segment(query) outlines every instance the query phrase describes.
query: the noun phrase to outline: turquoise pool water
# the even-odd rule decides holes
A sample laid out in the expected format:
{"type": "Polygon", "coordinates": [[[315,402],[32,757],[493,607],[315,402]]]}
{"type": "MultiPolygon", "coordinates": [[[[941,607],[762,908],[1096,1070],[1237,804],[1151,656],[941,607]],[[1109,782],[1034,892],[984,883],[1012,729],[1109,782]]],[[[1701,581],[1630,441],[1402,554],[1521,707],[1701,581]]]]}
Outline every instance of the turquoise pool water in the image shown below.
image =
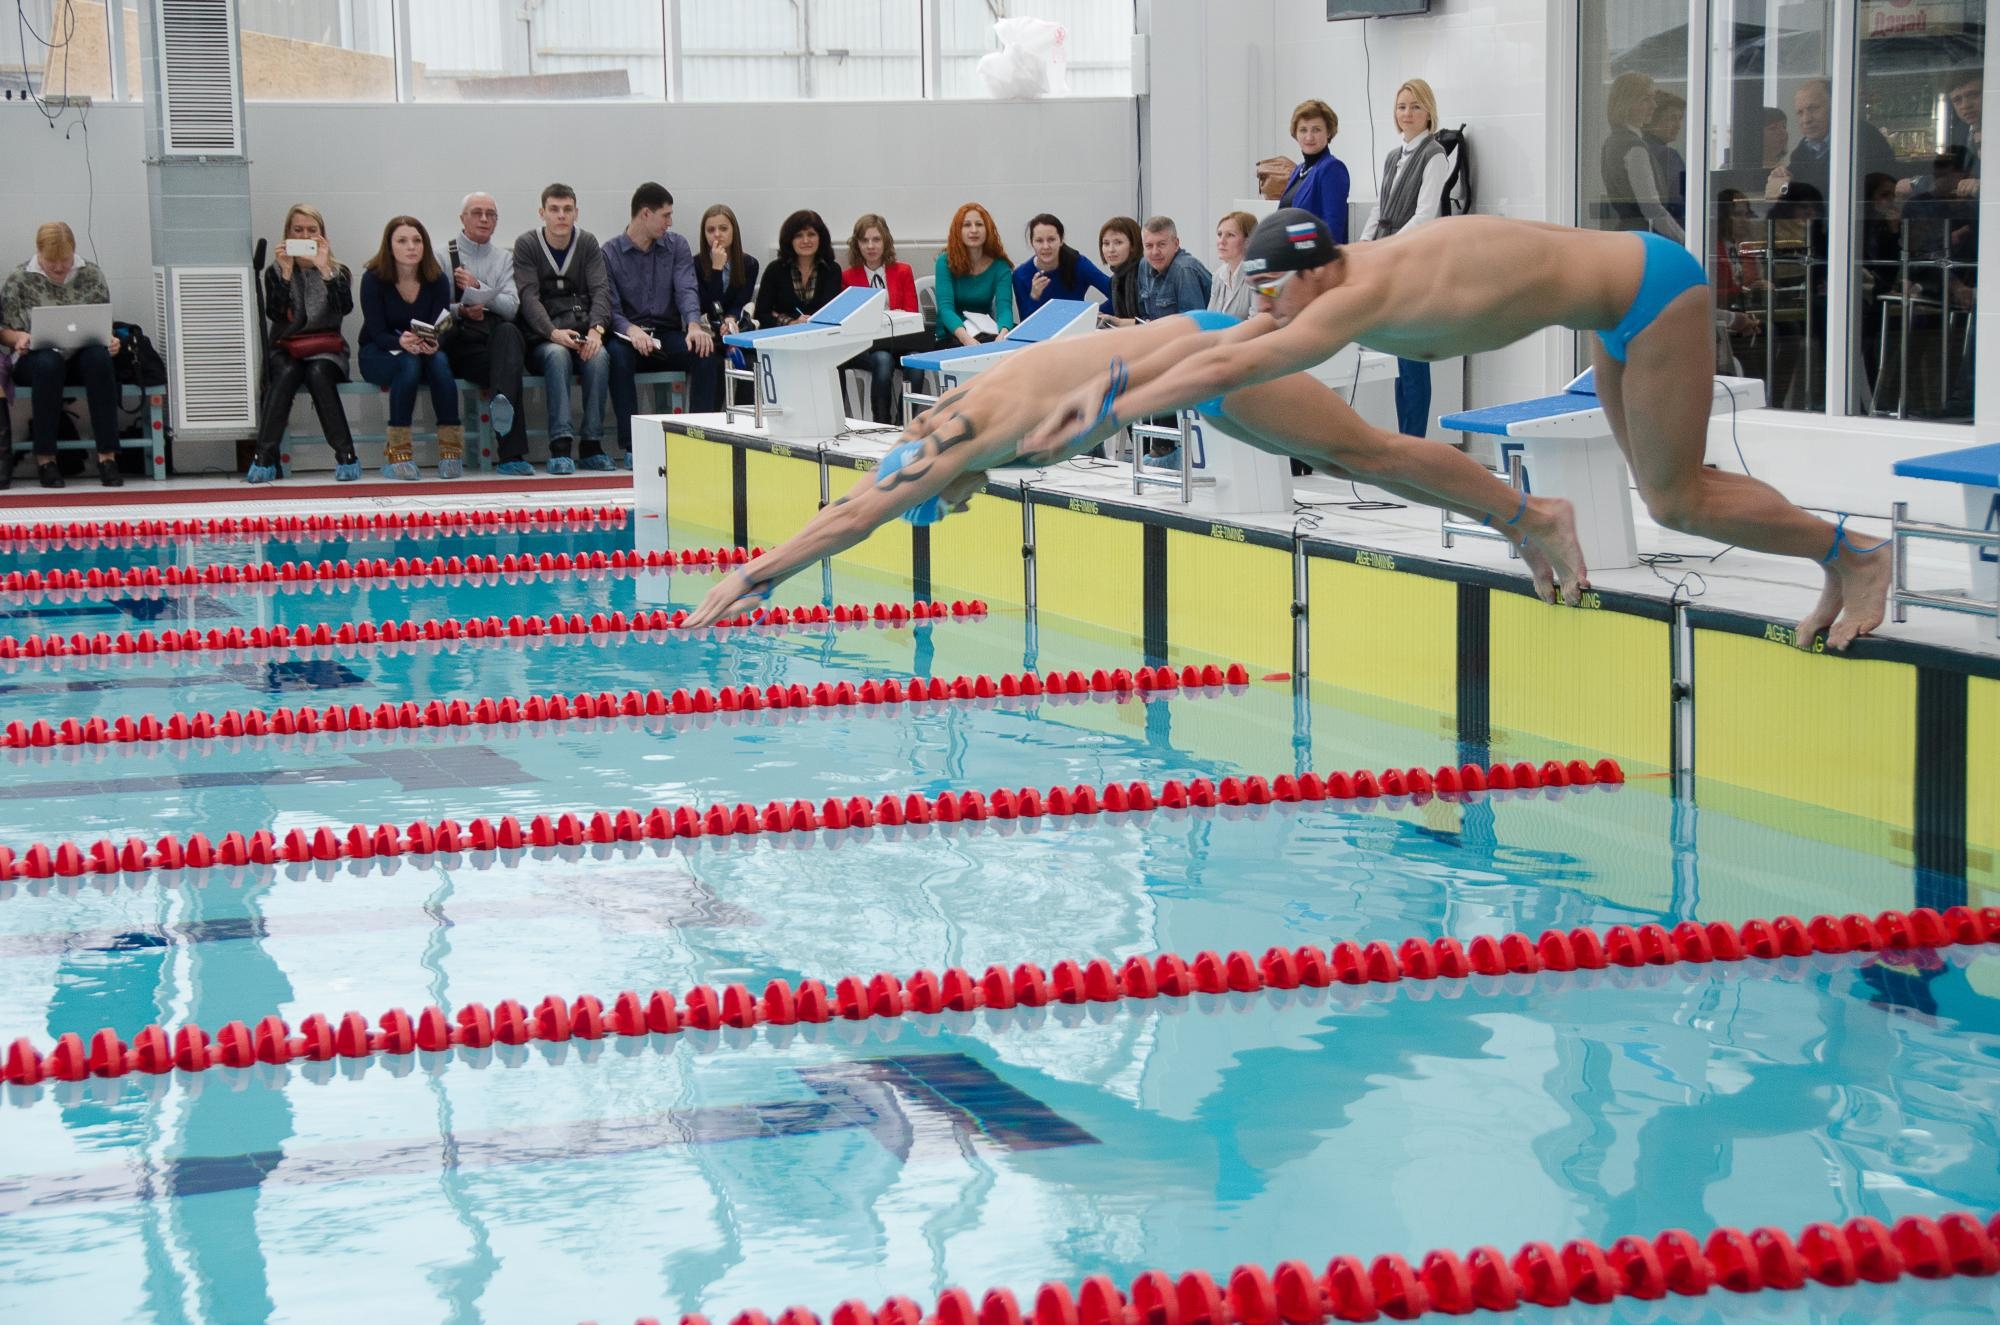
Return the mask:
{"type": "MultiPolygon", "coordinates": [[[[1990,949],[1279,992],[491,1049],[0,1088],[0,1319],[614,1321],[906,1295],[1187,1269],[1543,1240],[1992,1209],[2000,1202],[2000,962],[1990,949]]],[[[1954,881],[1679,803],[1642,775],[1625,787],[1458,803],[1273,806],[1052,820],[0,884],[0,1035],[47,1044],[61,1033],[401,1008],[788,979],[1270,946],[1952,904],[1954,881]]],[[[1459,762],[1452,732],[1337,689],[1265,684],[1157,699],[1023,700],[0,753],[0,842],[368,824],[718,801],[735,802],[1459,762]]],[[[502,696],[1136,665],[1133,647],[1000,614],[909,626],[29,663],[0,667],[4,720],[502,696]]],[[[251,624],[691,606],[710,577],[676,573],[207,596],[251,624]]],[[[1523,1312],[1525,1320],[1990,1320],[2000,1294],[1977,1280],[1523,1312]]],[[[895,598],[894,587],[846,573],[786,585],[785,602],[895,598]]],[[[450,539],[456,553],[521,550],[510,535],[450,539]]],[[[1572,753],[1517,739],[1487,753],[1534,760],[1572,753]]],[[[633,547],[634,531],[591,534],[583,551],[633,547]]],[[[212,613],[196,590],[172,610],[212,613]]]]}

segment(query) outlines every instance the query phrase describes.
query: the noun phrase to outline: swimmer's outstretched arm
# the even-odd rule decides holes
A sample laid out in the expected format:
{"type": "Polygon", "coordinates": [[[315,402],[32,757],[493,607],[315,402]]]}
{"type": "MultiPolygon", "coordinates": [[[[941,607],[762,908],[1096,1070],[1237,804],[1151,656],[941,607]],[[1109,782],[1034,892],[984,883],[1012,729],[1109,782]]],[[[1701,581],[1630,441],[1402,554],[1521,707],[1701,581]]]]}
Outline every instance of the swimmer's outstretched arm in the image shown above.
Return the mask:
{"type": "Polygon", "coordinates": [[[967,419],[932,420],[920,454],[892,473],[856,487],[818,512],[796,535],[718,580],[685,624],[690,628],[702,627],[761,604],[778,583],[813,562],[834,556],[868,537],[877,528],[930,499],[942,495],[962,501],[983,482],[984,464],[967,419]]]}

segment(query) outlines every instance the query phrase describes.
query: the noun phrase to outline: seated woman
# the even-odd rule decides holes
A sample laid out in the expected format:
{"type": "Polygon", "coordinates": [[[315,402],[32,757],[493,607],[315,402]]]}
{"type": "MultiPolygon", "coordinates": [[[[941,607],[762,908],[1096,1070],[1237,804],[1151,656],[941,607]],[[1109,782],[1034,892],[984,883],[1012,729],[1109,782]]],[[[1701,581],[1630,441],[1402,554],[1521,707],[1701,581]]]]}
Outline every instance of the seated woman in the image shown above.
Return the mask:
{"type": "Polygon", "coordinates": [[[717,204],[707,209],[701,218],[702,256],[696,260],[697,287],[702,309],[717,337],[756,326],[753,315],[759,268],[758,260],[743,250],[738,220],[729,205],[717,204]]]}
{"type": "Polygon", "coordinates": [[[1109,277],[1110,291],[1106,308],[1100,319],[1105,325],[1122,327],[1134,325],[1138,318],[1138,269],[1142,252],[1142,237],[1139,224],[1133,217],[1119,216],[1106,221],[1099,231],[1100,254],[1109,277]]]}
{"type": "MultiPolygon", "coordinates": [[[[45,306],[110,305],[111,300],[105,276],[95,264],[77,261],[73,230],[64,222],[47,222],[37,229],[35,254],[26,264],[11,271],[0,288],[0,345],[14,352],[13,378],[32,390],[31,435],[40,485],[48,489],[66,486],[57,462],[58,432],[66,385],[81,385],[85,390],[100,480],[107,487],[123,486],[117,464],[119,390],[112,361],[121,348],[115,335],[109,345],[88,344],[67,352],[56,347],[31,348],[30,326],[33,309],[45,306]]],[[[0,451],[0,489],[11,483],[13,456],[11,443],[0,451]]]]}
{"type": "Polygon", "coordinates": [[[840,270],[833,256],[830,232],[817,211],[799,210],[790,215],[780,227],[777,258],[764,270],[755,302],[755,319],[761,327],[781,326],[804,320],[831,301],[842,289],[840,270]]]}
{"type": "Polygon", "coordinates": [[[1064,228],[1059,218],[1045,212],[1031,219],[1026,231],[1034,256],[1015,269],[1013,277],[1014,300],[1019,316],[1024,319],[1051,299],[1086,300],[1088,290],[1097,289],[1108,301],[1112,295],[1111,281],[1104,271],[1067,244],[1064,228]]]}
{"type": "Polygon", "coordinates": [[[966,203],[957,210],[948,231],[946,250],[938,255],[934,267],[939,346],[972,345],[1001,338],[1016,324],[1012,289],[1012,267],[989,212],[979,203],[966,203]]]}
{"type": "MultiPolygon", "coordinates": [[[[843,278],[843,287],[884,289],[889,310],[911,313],[920,312],[913,271],[908,264],[896,261],[895,241],[884,217],[871,213],[857,218],[848,243],[843,278]]],[[[870,375],[872,417],[876,423],[895,423],[895,388],[900,354],[905,348],[897,344],[880,342],[842,366],[865,369],[870,375]]],[[[910,351],[922,347],[911,344],[910,351]]]]}
{"type": "Polygon", "coordinates": [[[350,270],[333,256],[320,210],[300,202],[287,212],[273,265],[263,273],[263,310],[270,323],[269,352],[265,366],[266,389],[261,404],[255,457],[247,472],[248,483],[270,483],[278,478],[280,451],[294,398],[302,386],[308,389],[322,433],[334,453],[336,481],[357,481],[361,475],[350,428],[337,388],[348,380],[348,347],[341,333],[342,322],[355,304],[350,270]],[[313,246],[311,255],[289,253],[286,244],[313,246]]]}
{"type": "Polygon", "coordinates": [[[385,228],[377,254],[366,263],[360,284],[363,325],[359,358],[363,378],[390,391],[384,477],[412,481],[420,476],[412,455],[411,428],[419,386],[428,386],[437,422],[440,478],[457,478],[463,473],[463,437],[458,390],[448,361],[435,338],[411,327],[414,322],[433,325],[452,303],[452,283],[435,256],[426,228],[415,217],[395,216],[385,228]]]}
{"type": "Polygon", "coordinates": [[[1241,319],[1250,316],[1253,296],[1242,270],[1244,248],[1257,223],[1257,218],[1244,211],[1232,211],[1224,216],[1218,224],[1216,232],[1217,263],[1214,269],[1208,308],[1241,319]]]}

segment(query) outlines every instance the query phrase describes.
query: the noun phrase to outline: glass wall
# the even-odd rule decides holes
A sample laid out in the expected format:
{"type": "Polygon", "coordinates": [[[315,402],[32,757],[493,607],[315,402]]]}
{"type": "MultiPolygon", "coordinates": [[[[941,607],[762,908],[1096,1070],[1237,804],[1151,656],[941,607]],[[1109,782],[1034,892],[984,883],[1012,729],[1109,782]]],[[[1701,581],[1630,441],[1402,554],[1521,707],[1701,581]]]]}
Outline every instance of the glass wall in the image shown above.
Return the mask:
{"type": "Polygon", "coordinates": [[[1686,83],[1690,53],[1685,0],[1584,0],[1580,7],[1577,141],[1578,159],[1578,225],[1594,229],[1655,231],[1679,242],[1684,239],[1687,172],[1685,163],[1686,83]]]}
{"type": "Polygon", "coordinates": [[[1764,380],[1771,408],[1823,411],[1828,351],[1829,218],[1848,213],[1831,205],[1831,128],[1832,14],[1829,0],[1715,0],[1711,7],[1710,41],[1709,173],[1703,204],[1709,208],[1709,251],[1705,256],[1718,304],[1717,370],[1764,380]]]}
{"type": "Polygon", "coordinates": [[[923,97],[922,4],[911,0],[681,0],[683,99],[691,101],[857,99],[915,99],[923,97]]]}
{"type": "Polygon", "coordinates": [[[1856,175],[1854,339],[1860,362],[1850,380],[1849,409],[1858,413],[1970,423],[1974,405],[1974,301],[1979,271],[1980,124],[1986,37],[1983,0],[1938,4],[1926,3],[1921,26],[1911,23],[1906,5],[1864,4],[1857,36],[1856,175]]]}
{"type": "MultiPolygon", "coordinates": [[[[105,4],[80,0],[74,4],[56,0],[22,0],[13,15],[0,16],[0,94],[44,98],[68,96],[110,97],[112,89],[109,35],[105,4]]],[[[136,57],[131,66],[136,75],[136,57]]]]}
{"type": "Polygon", "coordinates": [[[395,27],[390,0],[241,0],[238,11],[243,87],[246,100],[352,102],[393,101],[397,99],[395,27]]]}
{"type": "Polygon", "coordinates": [[[516,0],[452,0],[448,3],[419,3],[408,6],[412,96],[419,101],[662,99],[666,93],[663,14],[658,0],[546,0],[527,6],[516,0]]]}

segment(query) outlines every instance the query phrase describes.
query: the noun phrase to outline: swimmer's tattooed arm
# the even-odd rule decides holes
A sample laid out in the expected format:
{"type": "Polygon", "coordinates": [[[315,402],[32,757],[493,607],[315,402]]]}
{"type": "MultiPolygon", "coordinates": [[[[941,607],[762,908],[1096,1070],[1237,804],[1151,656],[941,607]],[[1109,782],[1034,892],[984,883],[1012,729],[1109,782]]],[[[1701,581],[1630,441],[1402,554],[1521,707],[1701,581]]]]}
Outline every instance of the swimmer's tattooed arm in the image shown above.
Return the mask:
{"type": "Polygon", "coordinates": [[[857,482],[850,491],[818,512],[796,535],[719,580],[686,622],[690,628],[706,626],[762,604],[776,584],[811,563],[837,554],[862,541],[878,527],[935,496],[943,496],[949,506],[963,503],[984,481],[974,437],[973,423],[953,412],[934,424],[937,429],[923,441],[921,453],[894,471],[871,482],[857,482]]]}

